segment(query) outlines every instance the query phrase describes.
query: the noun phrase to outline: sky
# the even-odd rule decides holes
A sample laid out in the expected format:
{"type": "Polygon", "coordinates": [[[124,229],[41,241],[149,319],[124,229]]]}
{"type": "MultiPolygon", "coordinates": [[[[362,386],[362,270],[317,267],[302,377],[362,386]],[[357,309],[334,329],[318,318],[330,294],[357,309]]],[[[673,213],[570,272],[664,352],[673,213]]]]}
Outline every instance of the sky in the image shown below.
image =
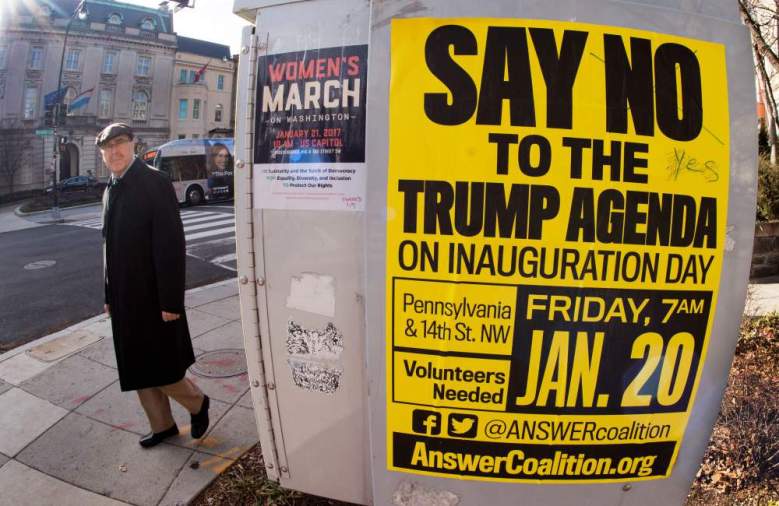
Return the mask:
{"type": "MultiPolygon", "coordinates": [[[[174,29],[179,35],[229,45],[231,50],[231,54],[236,54],[240,52],[241,28],[250,24],[232,12],[233,0],[194,0],[194,8],[185,8],[174,14],[174,29]]],[[[119,0],[125,3],[140,5],[147,7],[157,8],[161,0],[119,0]]],[[[169,6],[172,10],[172,2],[169,6]]]]}

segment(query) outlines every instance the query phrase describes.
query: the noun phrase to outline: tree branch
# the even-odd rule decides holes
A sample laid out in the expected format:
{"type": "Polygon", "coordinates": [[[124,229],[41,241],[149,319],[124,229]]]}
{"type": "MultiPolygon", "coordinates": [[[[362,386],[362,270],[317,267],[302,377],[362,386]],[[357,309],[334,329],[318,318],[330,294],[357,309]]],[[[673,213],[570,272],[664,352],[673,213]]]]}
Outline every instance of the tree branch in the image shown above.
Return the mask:
{"type": "Polygon", "coordinates": [[[758,24],[753,17],[745,3],[745,0],[738,0],[739,5],[739,9],[746,24],[750,30],[754,42],[757,47],[759,54],[768,60],[768,61],[775,70],[779,70],[779,56],[773,51],[763,35],[758,24]]]}
{"type": "Polygon", "coordinates": [[[770,151],[770,158],[772,163],[776,163],[779,150],[777,135],[777,106],[770,80],[766,71],[764,60],[758,53],[757,45],[753,43],[753,50],[756,61],[758,71],[758,78],[761,83],[760,90],[766,106],[768,118],[765,125],[768,136],[770,151]]]}

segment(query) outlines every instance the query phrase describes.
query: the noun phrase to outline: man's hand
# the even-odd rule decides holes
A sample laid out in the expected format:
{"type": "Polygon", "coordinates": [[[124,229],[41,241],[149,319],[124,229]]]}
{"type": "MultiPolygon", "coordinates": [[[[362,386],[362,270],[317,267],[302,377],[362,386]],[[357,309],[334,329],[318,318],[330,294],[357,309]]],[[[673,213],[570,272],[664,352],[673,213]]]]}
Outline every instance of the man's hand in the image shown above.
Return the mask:
{"type": "Polygon", "coordinates": [[[107,316],[110,316],[110,305],[108,304],[104,304],[104,311],[107,316]]]}
{"type": "Polygon", "coordinates": [[[168,322],[176,320],[180,318],[180,315],[175,313],[170,313],[162,310],[161,315],[162,313],[162,318],[164,322],[168,322]]]}

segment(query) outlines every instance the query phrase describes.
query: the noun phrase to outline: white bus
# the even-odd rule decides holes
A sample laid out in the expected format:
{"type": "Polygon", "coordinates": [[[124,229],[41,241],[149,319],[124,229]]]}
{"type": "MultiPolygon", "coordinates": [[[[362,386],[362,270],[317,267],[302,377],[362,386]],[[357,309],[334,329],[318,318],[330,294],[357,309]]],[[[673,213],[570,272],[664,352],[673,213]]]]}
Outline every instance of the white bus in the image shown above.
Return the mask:
{"type": "Polygon", "coordinates": [[[206,202],[229,200],[233,199],[233,138],[214,138],[212,139],[184,139],[171,141],[157,148],[153,160],[152,165],[169,175],[173,183],[179,202],[193,206],[206,202]]]}

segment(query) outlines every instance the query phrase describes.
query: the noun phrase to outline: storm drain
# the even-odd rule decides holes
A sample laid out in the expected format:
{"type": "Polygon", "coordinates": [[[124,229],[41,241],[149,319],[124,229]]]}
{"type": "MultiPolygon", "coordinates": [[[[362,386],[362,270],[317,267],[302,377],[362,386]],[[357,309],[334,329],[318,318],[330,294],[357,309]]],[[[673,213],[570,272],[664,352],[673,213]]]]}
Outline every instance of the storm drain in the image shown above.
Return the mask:
{"type": "Polygon", "coordinates": [[[198,376],[210,378],[224,378],[241,375],[247,372],[246,360],[244,351],[239,349],[223,349],[204,353],[197,358],[195,363],[190,369],[192,373],[198,376]]]}

